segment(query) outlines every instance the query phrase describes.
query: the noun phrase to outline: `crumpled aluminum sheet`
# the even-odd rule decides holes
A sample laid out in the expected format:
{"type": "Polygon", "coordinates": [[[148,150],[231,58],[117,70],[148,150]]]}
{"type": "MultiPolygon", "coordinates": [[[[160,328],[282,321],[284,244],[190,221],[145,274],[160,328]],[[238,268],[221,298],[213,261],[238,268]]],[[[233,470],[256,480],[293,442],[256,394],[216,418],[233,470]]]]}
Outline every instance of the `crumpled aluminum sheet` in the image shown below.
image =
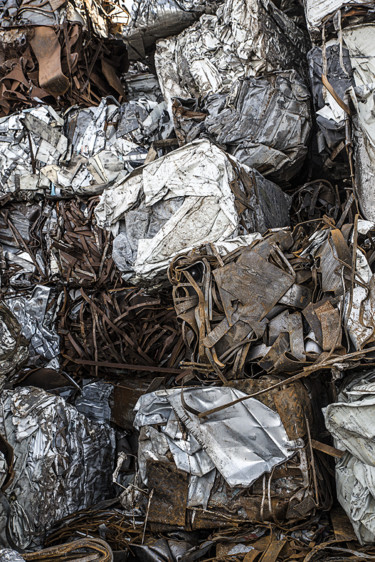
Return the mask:
{"type": "Polygon", "coordinates": [[[203,15],[198,22],[177,36],[158,41],[156,49],[155,62],[160,84],[165,100],[170,103],[173,97],[189,99],[215,93],[227,93],[231,91],[233,82],[237,79],[259,76],[265,73],[277,70],[285,70],[293,68],[303,71],[303,54],[307,52],[307,44],[303,33],[294,23],[269,0],[226,0],[225,4],[218,8],[216,15],[203,15]]]}
{"type": "Polygon", "coordinates": [[[45,229],[48,224],[51,229],[56,215],[52,206],[45,202],[36,202],[32,204],[18,202],[5,204],[0,210],[0,279],[3,290],[11,286],[14,290],[35,286],[35,284],[50,281],[55,273],[52,257],[48,253],[49,247],[48,243],[49,237],[45,229]]]}
{"type": "MultiPolygon", "coordinates": [[[[248,488],[263,474],[279,464],[283,463],[295,453],[295,444],[289,441],[279,415],[257,400],[250,399],[211,416],[206,420],[200,419],[185,408],[181,400],[181,389],[177,390],[158,391],[142,396],[136,404],[134,425],[138,430],[145,426],[149,433],[148,456],[140,440],[139,460],[142,477],[147,484],[147,457],[152,458],[160,454],[160,447],[164,449],[164,457],[170,451],[178,468],[197,477],[212,476],[210,483],[204,480],[206,489],[200,490],[203,495],[202,501],[207,505],[214,478],[213,469],[217,469],[230,487],[248,488]],[[161,424],[161,433],[152,428],[157,424],[161,424]],[[181,428],[181,421],[187,429],[187,436],[181,428]]],[[[237,389],[226,387],[211,387],[184,390],[184,401],[192,408],[198,411],[202,411],[222,405],[246,395],[237,389]]],[[[196,480],[190,479],[190,488],[198,486],[196,480]]]]}
{"type": "Polygon", "coordinates": [[[351,96],[357,112],[354,122],[354,134],[356,143],[355,150],[357,192],[361,210],[365,218],[371,221],[375,221],[375,202],[373,186],[373,171],[375,159],[375,123],[374,119],[375,103],[374,99],[375,87],[375,24],[362,24],[342,29],[343,40],[348,49],[352,68],[355,87],[351,90],[351,96]]]}
{"type": "Polygon", "coordinates": [[[184,100],[174,100],[174,110],[175,128],[180,139],[189,142],[199,136],[207,136],[221,145],[231,154],[237,157],[240,162],[254,168],[279,184],[290,180],[300,170],[305,158],[311,130],[310,94],[301,77],[293,70],[271,74],[261,78],[250,78],[239,81],[232,85],[231,94],[208,96],[202,105],[202,110],[208,112],[207,117],[184,109],[184,100]]]}
{"type": "Polygon", "coordinates": [[[135,59],[140,59],[144,58],[146,51],[154,44],[156,40],[162,38],[177,34],[197,20],[200,15],[204,13],[214,13],[218,5],[224,0],[134,0],[132,5],[131,14],[129,25],[123,28],[123,36],[126,44],[129,49],[129,57],[135,59]]]}
{"type": "Polygon", "coordinates": [[[4,381],[4,377],[12,375],[27,361],[29,353],[29,347],[28,342],[22,333],[22,329],[15,316],[10,309],[2,302],[0,302],[0,386],[4,381]]]}
{"type": "Polygon", "coordinates": [[[104,423],[94,423],[81,414],[62,398],[33,387],[24,387],[13,390],[4,390],[1,395],[0,430],[14,451],[14,478],[1,496],[0,509],[0,532],[2,545],[9,545],[8,535],[17,547],[21,549],[39,546],[41,537],[57,520],[80,509],[84,509],[108,497],[111,489],[111,480],[115,456],[115,431],[104,423]]]}
{"type": "Polygon", "coordinates": [[[179,253],[207,241],[216,242],[244,233],[257,231],[264,232],[268,228],[288,225],[289,198],[274,184],[264,178],[257,172],[232,160],[221,150],[206,140],[198,140],[146,165],[112,188],[105,190],[95,211],[99,226],[112,230],[115,236],[112,256],[118,268],[125,273],[124,279],[137,283],[152,280],[161,272],[164,276],[170,259],[179,253]],[[237,197],[246,201],[241,210],[236,201],[237,197]],[[246,232],[240,225],[240,216],[246,232]]]}
{"type": "Polygon", "coordinates": [[[371,370],[368,374],[358,375],[347,384],[339,395],[336,403],[330,404],[324,411],[326,426],[335,439],[335,446],[348,452],[336,464],[336,483],[338,499],[350,519],[357,537],[361,544],[371,543],[375,542],[375,523],[374,519],[375,505],[375,456],[374,433],[375,399],[375,373],[371,370]]]}
{"type": "Polygon", "coordinates": [[[122,105],[111,103],[111,98],[103,98],[99,106],[85,109],[72,109],[63,117],[57,114],[52,107],[44,105],[30,110],[25,110],[0,120],[0,195],[10,194],[19,199],[30,199],[36,196],[45,194],[55,196],[76,193],[86,195],[91,195],[99,192],[143,163],[147,155],[147,149],[154,140],[166,138],[170,134],[172,126],[164,102],[158,103],[146,99],[122,105]]]}
{"type": "Polygon", "coordinates": [[[5,28],[43,26],[59,26],[67,22],[80,23],[85,29],[89,27],[98,37],[105,38],[115,37],[129,22],[130,17],[124,0],[118,0],[115,4],[106,0],[102,2],[91,0],[89,4],[83,0],[76,0],[72,3],[65,0],[52,0],[45,2],[38,0],[27,1],[23,0],[3,0],[0,4],[0,27],[5,28]]]}
{"type": "Polygon", "coordinates": [[[83,381],[82,391],[75,401],[75,406],[79,412],[95,422],[103,422],[110,423],[112,415],[111,413],[110,398],[114,389],[113,385],[100,381],[89,382],[83,381]]]}
{"type": "Polygon", "coordinates": [[[29,355],[28,365],[39,366],[41,365],[50,368],[55,369],[59,369],[60,339],[55,328],[55,323],[58,306],[54,289],[46,286],[36,285],[31,291],[14,294],[8,292],[5,296],[5,302],[21,326],[21,333],[29,342],[29,355]]]}
{"type": "Polygon", "coordinates": [[[1,549],[0,550],[0,562],[24,562],[25,559],[16,551],[11,549],[3,548],[1,549]]]}
{"type": "Polygon", "coordinates": [[[372,4],[365,0],[304,0],[306,20],[309,31],[312,38],[317,39],[321,38],[324,21],[332,17],[341,10],[363,5],[367,8],[372,4]]]}

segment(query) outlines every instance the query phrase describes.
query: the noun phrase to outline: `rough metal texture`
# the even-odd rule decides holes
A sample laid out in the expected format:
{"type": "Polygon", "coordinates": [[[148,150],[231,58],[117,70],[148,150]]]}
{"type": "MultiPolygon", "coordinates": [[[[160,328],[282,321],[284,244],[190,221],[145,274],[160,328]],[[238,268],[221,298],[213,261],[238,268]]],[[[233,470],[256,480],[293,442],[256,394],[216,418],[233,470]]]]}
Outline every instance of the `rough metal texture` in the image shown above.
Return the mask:
{"type": "MultiPolygon", "coordinates": [[[[191,361],[186,364],[209,379],[217,377],[225,383],[227,374],[232,379],[244,372],[256,374],[261,369],[269,373],[290,373],[319,368],[326,358],[332,360],[350,350],[352,345],[359,351],[373,342],[375,334],[372,316],[374,308],[373,276],[369,264],[371,250],[367,256],[357,249],[353,259],[353,242],[349,237],[352,227],[348,225],[341,229],[326,226],[307,237],[303,227],[292,232],[285,229],[260,237],[235,241],[227,246],[206,246],[176,257],[171,264],[169,271],[176,312],[184,327],[185,337],[191,352],[191,361]],[[356,265],[356,272],[353,278],[350,269],[354,258],[356,265]],[[312,297],[318,287],[320,299],[312,297]]],[[[367,248],[372,236],[373,222],[359,221],[355,235],[367,248]]]]}
{"type": "Polygon", "coordinates": [[[236,79],[258,76],[271,71],[295,68],[303,72],[304,63],[301,55],[307,51],[307,43],[301,30],[269,0],[228,0],[218,10],[216,15],[203,15],[198,22],[177,36],[158,41],[156,50],[155,63],[163,95],[168,102],[174,97],[189,99],[213,93],[227,93],[231,91],[232,85],[236,79]]]}
{"type": "Polygon", "coordinates": [[[92,107],[85,109],[72,109],[62,116],[50,106],[46,105],[13,114],[0,120],[0,157],[1,173],[0,196],[11,195],[18,199],[32,199],[41,195],[56,196],[78,194],[88,196],[101,192],[105,187],[110,186],[144,163],[148,149],[154,140],[164,139],[170,134],[171,126],[165,103],[160,103],[146,100],[134,101],[121,106],[111,97],[103,99],[98,107],[92,107]]]}
{"type": "Polygon", "coordinates": [[[6,436],[6,440],[14,453],[13,461],[2,465],[2,498],[0,507],[1,537],[2,544],[13,544],[22,549],[39,544],[44,533],[54,522],[78,509],[82,509],[108,497],[115,454],[115,431],[105,424],[94,423],[86,418],[62,398],[32,387],[24,387],[14,390],[3,390],[1,398],[2,405],[0,417],[1,434],[6,436]]]}
{"type": "Polygon", "coordinates": [[[279,187],[262,177],[258,172],[240,164],[208,141],[198,140],[148,164],[111,189],[105,190],[95,211],[99,226],[110,229],[117,235],[113,244],[113,258],[118,268],[124,272],[124,279],[137,283],[155,282],[155,278],[165,276],[167,266],[172,257],[205,241],[215,242],[244,233],[256,231],[264,232],[268,227],[285,226],[288,222],[289,199],[279,187]]]}
{"type": "Polygon", "coordinates": [[[311,130],[310,113],[310,94],[302,80],[295,71],[288,71],[271,74],[261,78],[248,78],[233,83],[231,93],[227,95],[210,95],[200,104],[195,100],[174,99],[173,108],[176,133],[181,143],[190,142],[198,137],[207,137],[221,145],[242,163],[257,170],[263,175],[280,184],[289,180],[300,170],[305,158],[311,130]]]}
{"type": "Polygon", "coordinates": [[[135,0],[132,5],[131,16],[128,26],[123,28],[123,35],[125,42],[129,49],[129,57],[135,59],[140,59],[144,58],[147,50],[154,45],[157,39],[166,37],[177,34],[197,20],[202,13],[215,13],[218,6],[223,0],[135,0]]]}

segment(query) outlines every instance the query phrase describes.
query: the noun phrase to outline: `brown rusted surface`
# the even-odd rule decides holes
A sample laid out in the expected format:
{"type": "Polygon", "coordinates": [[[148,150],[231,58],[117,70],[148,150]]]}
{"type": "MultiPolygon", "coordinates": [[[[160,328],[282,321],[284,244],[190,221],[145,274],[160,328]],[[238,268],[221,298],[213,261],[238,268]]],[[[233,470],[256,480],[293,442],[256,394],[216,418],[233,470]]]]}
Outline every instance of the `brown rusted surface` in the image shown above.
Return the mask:
{"type": "MultiPolygon", "coordinates": [[[[173,287],[173,296],[176,313],[184,327],[184,339],[190,350],[190,362],[186,364],[198,375],[218,380],[226,384],[228,380],[257,375],[261,372],[286,376],[330,367],[335,357],[349,364],[356,364],[357,356],[353,355],[351,339],[358,337],[357,351],[362,347],[370,354],[375,331],[361,313],[349,337],[339,300],[346,294],[347,314],[360,305],[353,298],[352,290],[355,283],[361,283],[353,265],[354,255],[358,248],[356,226],[348,223],[337,229],[332,219],[325,217],[320,221],[310,223],[314,226],[299,225],[293,232],[286,230],[267,234],[248,245],[220,255],[218,248],[208,244],[173,259],[169,269],[169,278],[173,287]],[[364,346],[364,333],[370,329],[374,332],[367,335],[364,346]]],[[[373,255],[369,233],[360,239],[363,246],[373,255]]],[[[371,296],[367,308],[372,306],[372,289],[368,283],[367,288],[371,296]]]]}
{"type": "Polygon", "coordinates": [[[64,365],[70,372],[80,375],[89,373],[95,376],[115,375],[122,378],[128,371],[127,364],[133,372],[137,372],[137,364],[140,368],[138,372],[162,373],[176,376],[179,372],[178,367],[181,357],[184,353],[184,347],[173,307],[169,305],[167,296],[151,297],[141,290],[121,286],[117,289],[90,291],[82,289],[74,300],[65,291],[65,299],[59,321],[59,333],[62,338],[61,346],[62,354],[65,359],[64,365]]]}
{"type": "Polygon", "coordinates": [[[80,24],[66,22],[55,27],[34,27],[2,30],[0,37],[0,118],[17,110],[35,106],[38,102],[35,97],[57,108],[67,108],[77,103],[81,106],[89,106],[98,105],[102,97],[112,95],[120,101],[124,101],[124,92],[120,89],[119,80],[113,79],[114,75],[118,76],[127,71],[128,65],[126,51],[122,43],[114,40],[104,40],[83,30],[80,24]]]}
{"type": "Polygon", "coordinates": [[[150,461],[147,465],[148,481],[148,487],[153,493],[149,508],[148,519],[151,522],[180,526],[184,527],[186,522],[186,508],[188,493],[188,474],[176,469],[172,463],[167,464],[150,461]]]}

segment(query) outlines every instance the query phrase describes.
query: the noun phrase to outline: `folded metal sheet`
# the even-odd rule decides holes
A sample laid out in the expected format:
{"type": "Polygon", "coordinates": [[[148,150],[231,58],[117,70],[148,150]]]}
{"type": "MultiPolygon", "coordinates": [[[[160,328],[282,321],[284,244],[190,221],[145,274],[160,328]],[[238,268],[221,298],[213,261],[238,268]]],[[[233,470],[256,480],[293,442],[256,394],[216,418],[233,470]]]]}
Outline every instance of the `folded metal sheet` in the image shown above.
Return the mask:
{"type": "Polygon", "coordinates": [[[230,93],[234,81],[238,79],[259,76],[267,72],[294,68],[303,70],[303,54],[307,52],[307,44],[303,33],[294,23],[269,0],[227,0],[217,11],[216,15],[203,15],[198,22],[177,36],[158,41],[156,49],[155,62],[160,84],[165,99],[168,103],[175,97],[187,99],[215,93],[230,93]]]}
{"type": "Polygon", "coordinates": [[[14,453],[13,464],[3,469],[8,478],[3,486],[0,505],[1,541],[3,545],[15,545],[20,549],[38,546],[45,532],[59,519],[77,510],[86,508],[108,497],[115,453],[115,432],[108,425],[91,422],[62,398],[33,387],[23,387],[15,390],[4,390],[1,397],[2,405],[0,417],[1,434],[5,436],[14,453]]]}
{"type": "MultiPolygon", "coordinates": [[[[230,487],[248,487],[265,472],[270,472],[273,467],[284,462],[293,455],[295,445],[289,441],[279,416],[260,402],[254,399],[232,406],[223,413],[213,414],[207,421],[201,420],[187,409],[184,404],[199,412],[225,404],[246,395],[234,388],[212,388],[188,389],[184,391],[184,402],[181,401],[181,390],[160,391],[142,396],[135,407],[136,415],[134,424],[137,429],[156,424],[166,424],[161,427],[162,435],[157,437],[158,433],[150,433],[151,448],[157,447],[161,437],[172,454],[177,467],[195,476],[202,477],[217,469],[230,487]],[[178,426],[181,421],[187,429],[189,435],[185,438],[178,426]],[[249,430],[243,432],[245,425],[249,430]]],[[[140,455],[142,477],[147,481],[146,457],[141,449],[140,455]]]]}
{"type": "Polygon", "coordinates": [[[2,302],[0,302],[0,368],[1,386],[4,381],[4,376],[9,376],[16,373],[27,360],[29,353],[28,342],[22,333],[22,329],[15,316],[9,308],[2,302]]]}
{"type": "Polygon", "coordinates": [[[5,295],[5,302],[21,326],[21,333],[29,342],[29,353],[28,366],[43,366],[54,369],[59,369],[60,340],[55,328],[56,316],[58,309],[58,303],[56,297],[56,291],[48,286],[36,285],[33,289],[17,294],[9,292],[5,295]]]}
{"type": "Polygon", "coordinates": [[[158,39],[178,34],[197,20],[202,13],[215,13],[218,6],[223,0],[134,0],[130,14],[131,16],[129,23],[123,30],[123,36],[126,44],[129,49],[129,57],[135,59],[141,59],[145,57],[146,52],[158,39]]]}
{"type": "Polygon", "coordinates": [[[308,396],[302,385],[263,394],[259,401],[251,398],[203,418],[197,417],[198,413],[267,387],[278,378],[264,377],[256,380],[235,381],[231,387],[204,387],[185,389],[158,391],[141,396],[135,408],[136,414],[134,424],[140,431],[138,457],[141,478],[149,490],[153,490],[148,507],[148,520],[157,528],[162,512],[164,524],[195,529],[221,527],[236,523],[275,520],[284,522],[302,519],[312,514],[317,504],[329,506],[330,494],[324,483],[324,474],[318,464],[310,459],[306,445],[306,424],[311,422],[311,412],[308,396]],[[313,484],[311,468],[313,462],[317,480],[313,484]],[[268,500],[263,496],[268,488],[268,500]],[[319,481],[320,489],[314,488],[319,481]]]}
{"type": "Polygon", "coordinates": [[[336,403],[330,404],[324,411],[326,425],[335,439],[335,446],[347,452],[344,457],[336,462],[336,482],[338,499],[349,517],[358,539],[363,544],[375,542],[375,525],[374,521],[375,499],[375,488],[374,484],[375,468],[374,427],[373,421],[375,413],[375,377],[373,371],[356,376],[347,384],[339,395],[336,403]]]}
{"type": "Polygon", "coordinates": [[[317,39],[321,38],[322,30],[325,21],[333,17],[338,11],[338,14],[342,10],[364,6],[364,8],[371,8],[371,1],[370,3],[366,0],[304,0],[306,20],[308,28],[312,38],[317,39]]]}
{"type": "Polygon", "coordinates": [[[310,111],[310,94],[303,81],[294,70],[270,74],[265,77],[244,79],[233,84],[231,93],[227,95],[212,95],[207,97],[201,108],[203,112],[191,111],[189,107],[184,108],[184,100],[175,100],[173,106],[176,133],[181,142],[189,142],[199,136],[208,137],[222,146],[242,163],[254,168],[279,184],[288,181],[300,170],[305,158],[311,130],[310,111]]]}
{"type": "Polygon", "coordinates": [[[99,106],[85,109],[72,109],[63,116],[58,115],[51,106],[42,106],[0,119],[0,135],[1,195],[11,194],[18,199],[30,199],[36,196],[45,194],[55,196],[70,194],[92,195],[99,192],[143,163],[147,155],[147,149],[154,140],[166,138],[170,134],[171,126],[165,103],[152,102],[146,99],[121,106],[109,98],[103,98],[99,106]]]}
{"type": "Polygon", "coordinates": [[[216,242],[245,233],[257,231],[263,232],[268,228],[288,225],[289,198],[274,184],[264,178],[257,172],[231,159],[221,150],[206,140],[198,140],[146,165],[112,188],[105,190],[95,211],[99,226],[109,229],[116,235],[113,244],[113,258],[118,268],[124,272],[124,279],[137,283],[154,279],[160,272],[165,275],[169,261],[177,254],[207,241],[216,242]]]}
{"type": "Polygon", "coordinates": [[[349,51],[355,87],[352,92],[352,97],[357,113],[354,125],[356,145],[355,150],[357,189],[359,201],[364,218],[373,221],[375,217],[375,206],[374,191],[372,187],[375,162],[375,124],[374,117],[375,65],[374,61],[375,51],[374,45],[375,37],[375,24],[361,24],[343,29],[342,33],[344,41],[349,51]]]}

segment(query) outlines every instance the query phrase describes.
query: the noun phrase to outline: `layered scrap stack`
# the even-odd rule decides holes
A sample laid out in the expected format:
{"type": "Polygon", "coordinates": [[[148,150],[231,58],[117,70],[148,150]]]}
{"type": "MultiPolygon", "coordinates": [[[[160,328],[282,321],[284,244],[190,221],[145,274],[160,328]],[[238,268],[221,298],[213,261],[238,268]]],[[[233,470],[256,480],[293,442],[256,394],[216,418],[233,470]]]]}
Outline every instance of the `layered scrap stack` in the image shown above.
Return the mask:
{"type": "Polygon", "coordinates": [[[375,135],[373,123],[375,6],[369,1],[299,0],[123,0],[111,1],[0,0],[0,560],[233,560],[256,561],[375,559],[375,506],[373,433],[375,336],[375,197],[371,186],[375,170],[375,135]]]}

